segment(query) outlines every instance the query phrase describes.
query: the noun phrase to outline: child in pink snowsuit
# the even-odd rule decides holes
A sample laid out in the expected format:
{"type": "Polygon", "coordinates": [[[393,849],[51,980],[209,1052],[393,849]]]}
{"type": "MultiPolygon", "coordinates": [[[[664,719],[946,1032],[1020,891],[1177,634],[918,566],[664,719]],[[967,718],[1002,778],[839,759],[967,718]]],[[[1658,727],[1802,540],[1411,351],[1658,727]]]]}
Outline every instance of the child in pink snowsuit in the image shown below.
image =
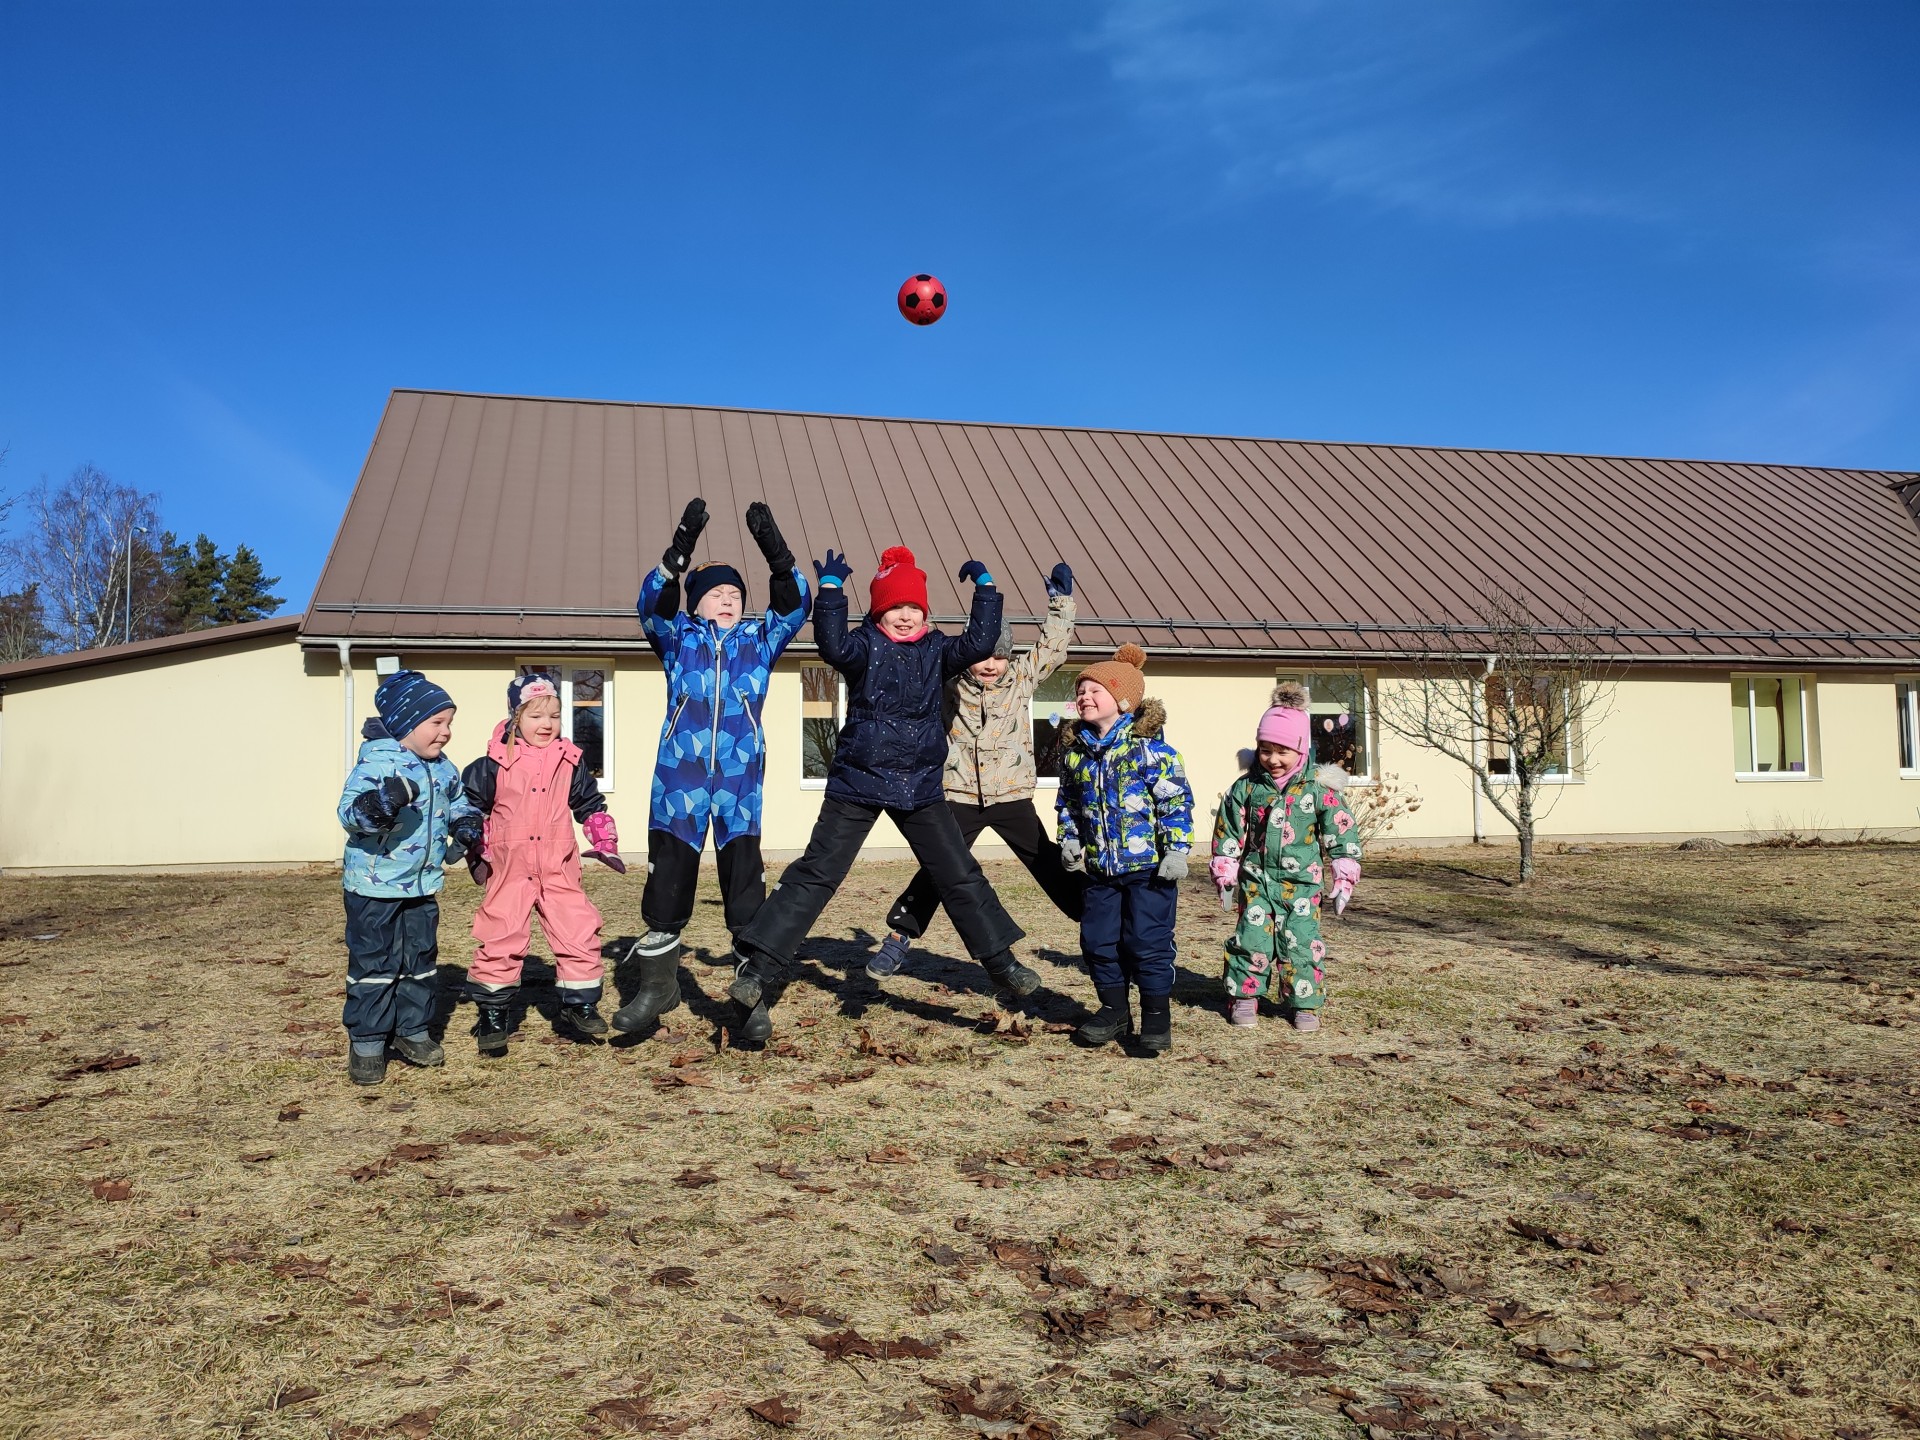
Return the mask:
{"type": "Polygon", "coordinates": [[[482,1055],[500,1055],[507,1049],[510,1006],[516,996],[536,910],[555,960],[562,1022],[584,1036],[604,1035],[608,1027],[597,1011],[605,971],[600,949],[601,915],[584,893],[573,821],[580,820],[595,853],[617,855],[617,832],[595,779],[580,766],[581,750],[560,736],[560,703],[554,683],[542,674],[517,677],[508,688],[509,718],[495,729],[486,754],[462,772],[468,798],[488,817],[485,858],[474,872],[488,889],[472,925],[478,947],[468,975],[468,988],[479,1012],[475,1035],[482,1055]]]}

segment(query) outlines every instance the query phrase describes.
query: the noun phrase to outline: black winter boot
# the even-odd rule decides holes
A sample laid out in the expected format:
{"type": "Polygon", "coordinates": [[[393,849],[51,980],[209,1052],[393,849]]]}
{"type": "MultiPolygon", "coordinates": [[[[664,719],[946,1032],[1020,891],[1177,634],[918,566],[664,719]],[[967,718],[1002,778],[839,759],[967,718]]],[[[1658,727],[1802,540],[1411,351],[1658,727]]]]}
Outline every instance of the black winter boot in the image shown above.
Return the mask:
{"type": "Polygon", "coordinates": [[[1042,981],[1038,973],[1016,960],[1009,951],[983,962],[983,967],[996,987],[1011,991],[1016,997],[1025,998],[1040,988],[1042,981]]]}
{"type": "Polygon", "coordinates": [[[640,972],[640,984],[631,999],[612,1015],[612,1026],[624,1033],[634,1033],[645,1029],[683,1003],[677,975],[682,946],[677,936],[672,936],[662,943],[655,939],[667,932],[649,932],[631,951],[640,972]]]}
{"type": "Polygon", "coordinates": [[[444,1048],[429,1035],[422,1034],[417,1040],[395,1035],[391,1043],[393,1048],[409,1064],[425,1068],[433,1068],[443,1066],[445,1062],[444,1048]]]}
{"type": "Polygon", "coordinates": [[[608,1031],[607,1022],[598,1014],[596,1002],[578,1002],[563,999],[558,1010],[560,1022],[582,1036],[593,1037],[604,1036],[608,1031]]]}
{"type": "Polygon", "coordinates": [[[506,1005],[476,1002],[477,1020],[474,1032],[479,1054],[485,1057],[497,1057],[506,1053],[511,1029],[506,1005]]]}
{"type": "Polygon", "coordinates": [[[365,1055],[357,1050],[350,1050],[348,1070],[350,1080],[356,1085],[371,1086],[383,1083],[388,1067],[388,1058],[384,1051],[365,1055]]]}
{"type": "Polygon", "coordinates": [[[728,996],[745,1010],[751,1010],[761,1006],[763,999],[773,987],[775,977],[769,964],[757,955],[742,956],[736,949],[735,956],[735,977],[728,989],[728,996]]]}
{"type": "Polygon", "coordinates": [[[1101,1006],[1077,1028],[1073,1037],[1076,1043],[1090,1047],[1102,1046],[1132,1032],[1132,1017],[1130,1012],[1128,987],[1124,986],[1096,989],[1101,1006]]]}
{"type": "Polygon", "coordinates": [[[1141,995],[1141,1023],[1139,1041],[1141,1048],[1156,1055],[1171,1049],[1171,1029],[1170,996],[1151,996],[1141,995]]]}

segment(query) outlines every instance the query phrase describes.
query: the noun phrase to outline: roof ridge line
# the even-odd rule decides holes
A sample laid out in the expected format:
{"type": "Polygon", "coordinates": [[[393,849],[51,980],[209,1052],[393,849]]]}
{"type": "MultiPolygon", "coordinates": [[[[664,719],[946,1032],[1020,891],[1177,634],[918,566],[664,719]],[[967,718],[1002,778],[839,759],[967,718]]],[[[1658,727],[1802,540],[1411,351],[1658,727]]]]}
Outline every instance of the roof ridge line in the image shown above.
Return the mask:
{"type": "Polygon", "coordinates": [[[506,393],[413,386],[393,386],[389,394],[435,395],[460,398],[775,416],[814,419],[1026,430],[1059,433],[1071,432],[1233,441],[1258,444],[1313,445],[1354,450],[1409,450],[1446,453],[1507,455],[1600,460],[1626,460],[1675,465],[1746,465],[1853,475],[1902,477],[1902,483],[1920,483],[1920,472],[1886,468],[1816,464],[1803,462],[1528,449],[1512,447],[1452,445],[1412,442],[1345,440],[1109,426],[865,414],[785,408],[506,393]]]}

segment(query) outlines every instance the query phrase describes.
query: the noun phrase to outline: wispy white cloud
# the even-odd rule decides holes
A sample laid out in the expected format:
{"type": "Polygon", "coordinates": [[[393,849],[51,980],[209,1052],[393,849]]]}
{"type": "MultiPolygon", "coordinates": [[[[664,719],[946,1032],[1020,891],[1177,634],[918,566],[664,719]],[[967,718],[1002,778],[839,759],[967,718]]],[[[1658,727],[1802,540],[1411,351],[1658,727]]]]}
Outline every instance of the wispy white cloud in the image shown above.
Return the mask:
{"type": "Polygon", "coordinates": [[[225,400],[200,384],[175,373],[170,379],[185,427],[202,443],[209,457],[223,463],[233,475],[246,477],[247,484],[272,491],[281,506],[303,517],[335,525],[344,508],[347,493],[317,465],[236,412],[225,400]]]}
{"type": "Polygon", "coordinates": [[[1114,82],[1130,96],[1155,146],[1185,153],[1200,145],[1216,152],[1225,184],[1242,190],[1290,186],[1458,222],[1498,225],[1563,216],[1643,216],[1644,202],[1573,173],[1551,155],[1526,97],[1539,94],[1538,86],[1516,83],[1555,30],[1542,12],[1480,6],[1359,3],[1355,0],[1109,0],[1098,23],[1081,42],[1106,60],[1114,82]]]}

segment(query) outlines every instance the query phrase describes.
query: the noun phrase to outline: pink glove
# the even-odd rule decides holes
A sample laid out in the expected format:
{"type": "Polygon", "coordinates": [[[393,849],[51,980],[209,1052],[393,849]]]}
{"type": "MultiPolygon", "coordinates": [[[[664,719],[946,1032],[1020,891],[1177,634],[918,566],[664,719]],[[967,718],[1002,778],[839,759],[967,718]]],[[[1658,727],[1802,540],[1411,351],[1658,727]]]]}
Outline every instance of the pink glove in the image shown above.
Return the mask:
{"type": "Polygon", "coordinates": [[[1335,859],[1331,862],[1335,878],[1329,890],[1336,914],[1343,914],[1361,874],[1360,861],[1344,857],[1335,859]]]}
{"type": "Polygon", "coordinates": [[[583,824],[583,829],[593,850],[609,854],[618,854],[618,841],[617,830],[612,814],[603,810],[589,815],[583,824]]]}
{"type": "Polygon", "coordinates": [[[1214,854],[1209,863],[1210,875],[1218,891],[1223,909],[1231,914],[1235,908],[1235,895],[1241,864],[1240,858],[1236,855],[1214,854]]]}

